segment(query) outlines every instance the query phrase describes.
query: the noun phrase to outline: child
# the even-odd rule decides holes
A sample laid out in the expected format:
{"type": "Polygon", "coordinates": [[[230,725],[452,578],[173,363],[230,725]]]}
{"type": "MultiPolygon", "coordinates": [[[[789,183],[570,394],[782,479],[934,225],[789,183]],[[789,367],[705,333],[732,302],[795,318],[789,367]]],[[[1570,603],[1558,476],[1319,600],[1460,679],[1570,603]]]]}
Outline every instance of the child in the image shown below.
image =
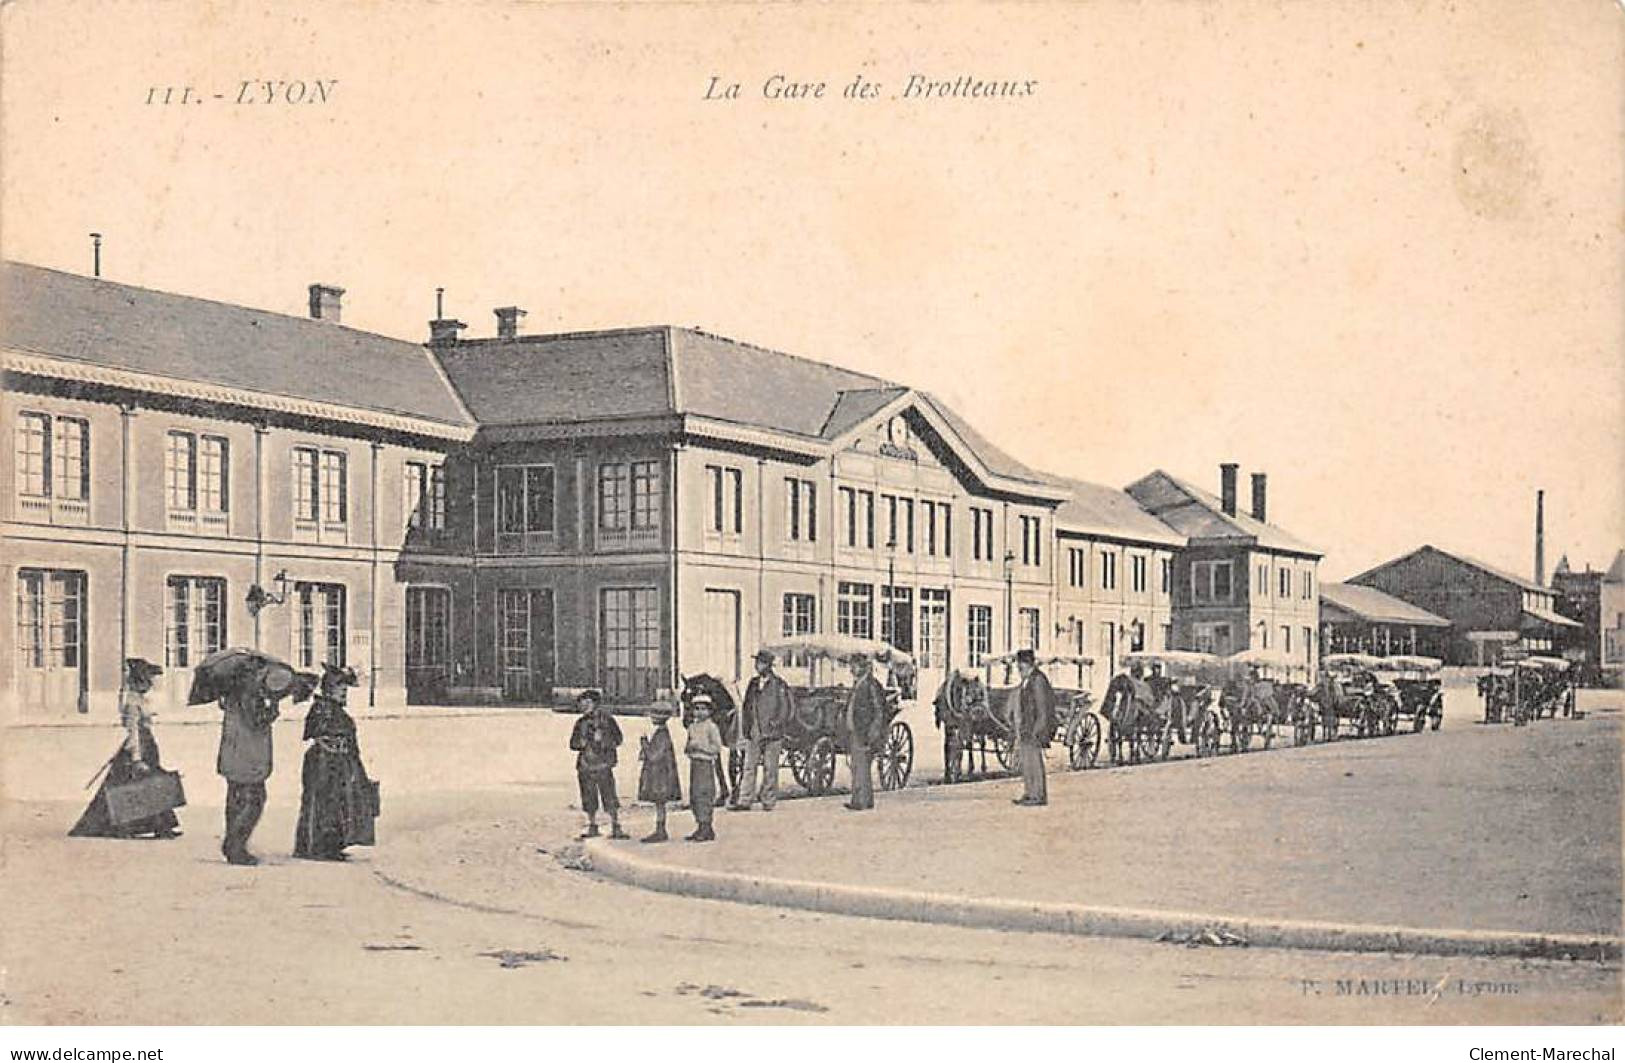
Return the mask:
{"type": "Polygon", "coordinates": [[[616,764],[616,750],[622,741],[622,735],[614,718],[602,702],[602,696],[597,690],[585,690],[578,696],[577,703],[583,711],[570,736],[570,749],[578,752],[577,768],[579,789],[583,808],[588,818],[587,828],[580,838],[598,837],[597,814],[600,804],[610,817],[612,826],[611,839],[628,839],[619,822],[619,802],[615,791],[614,768],[616,764]]]}
{"type": "Polygon", "coordinates": [[[716,770],[722,746],[720,731],[710,718],[712,706],[709,696],[699,695],[690,704],[694,721],[689,725],[685,751],[690,760],[690,801],[697,827],[685,840],[700,842],[713,841],[716,836],[713,829],[713,808],[717,793],[716,770]]]}
{"type": "Polygon", "coordinates": [[[673,744],[666,725],[672,714],[672,709],[664,705],[657,705],[651,709],[652,735],[641,739],[639,756],[642,763],[638,791],[638,800],[652,802],[655,808],[656,822],[654,831],[640,840],[644,843],[667,842],[666,819],[668,802],[680,802],[682,795],[673,744]]]}

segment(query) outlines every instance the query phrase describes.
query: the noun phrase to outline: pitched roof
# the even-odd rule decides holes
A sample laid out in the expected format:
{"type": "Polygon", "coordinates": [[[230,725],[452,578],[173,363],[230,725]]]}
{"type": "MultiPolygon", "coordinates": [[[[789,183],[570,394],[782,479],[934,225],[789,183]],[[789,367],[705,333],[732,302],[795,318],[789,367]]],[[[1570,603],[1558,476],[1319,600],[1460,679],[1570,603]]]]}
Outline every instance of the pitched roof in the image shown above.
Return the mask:
{"type": "Polygon", "coordinates": [[[1060,506],[1055,516],[1058,530],[1180,547],[1185,545],[1186,539],[1160,520],[1148,513],[1126,492],[1108,486],[1067,478],[1060,479],[1070,492],[1070,498],[1060,506]]]}
{"type": "Polygon", "coordinates": [[[471,428],[472,419],[423,346],[322,321],[152,290],[6,260],[0,267],[0,343],[9,349],[88,366],[209,385],[257,396],[279,396],[471,428]]]}
{"type": "Polygon", "coordinates": [[[1616,555],[1605,576],[1605,581],[1611,583],[1618,583],[1625,582],[1625,549],[1621,549],[1616,555]]]}
{"type": "Polygon", "coordinates": [[[436,349],[451,381],[482,426],[581,422],[612,418],[690,416],[787,436],[806,444],[829,445],[903,397],[912,395],[990,474],[1056,493],[1056,482],[1005,453],[934,396],[877,377],[687,328],[659,326],[594,332],[519,336],[512,340],[472,339],[436,349]]]}
{"type": "Polygon", "coordinates": [[[1377,589],[1358,585],[1343,583],[1322,583],[1320,587],[1321,612],[1333,614],[1334,619],[1340,613],[1360,622],[1401,624],[1432,627],[1449,627],[1450,621],[1377,589]]]}
{"type": "Polygon", "coordinates": [[[1158,469],[1128,486],[1125,490],[1145,509],[1189,540],[1228,540],[1254,544],[1263,548],[1320,557],[1322,552],[1273,524],[1258,521],[1240,510],[1234,515],[1225,514],[1219,498],[1187,482],[1158,469]]]}
{"type": "Polygon", "coordinates": [[[1463,554],[1447,551],[1430,544],[1426,544],[1416,550],[1379,565],[1351,578],[1351,582],[1359,581],[1373,574],[1406,561],[1422,553],[1430,551],[1526,590],[1549,594],[1554,594],[1551,588],[1542,586],[1538,583],[1463,554]]]}

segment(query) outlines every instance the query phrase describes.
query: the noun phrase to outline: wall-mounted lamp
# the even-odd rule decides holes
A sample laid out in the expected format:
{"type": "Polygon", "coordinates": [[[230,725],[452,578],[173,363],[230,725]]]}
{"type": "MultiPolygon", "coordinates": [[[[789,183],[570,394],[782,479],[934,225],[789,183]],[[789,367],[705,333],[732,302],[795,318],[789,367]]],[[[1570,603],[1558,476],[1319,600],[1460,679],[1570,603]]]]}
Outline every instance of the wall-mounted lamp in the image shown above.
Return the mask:
{"type": "Polygon", "coordinates": [[[272,579],[277,588],[275,593],[268,592],[258,584],[252,585],[247,593],[246,602],[251,616],[257,616],[266,606],[281,605],[287,600],[287,575],[285,570],[279,570],[272,579]]]}

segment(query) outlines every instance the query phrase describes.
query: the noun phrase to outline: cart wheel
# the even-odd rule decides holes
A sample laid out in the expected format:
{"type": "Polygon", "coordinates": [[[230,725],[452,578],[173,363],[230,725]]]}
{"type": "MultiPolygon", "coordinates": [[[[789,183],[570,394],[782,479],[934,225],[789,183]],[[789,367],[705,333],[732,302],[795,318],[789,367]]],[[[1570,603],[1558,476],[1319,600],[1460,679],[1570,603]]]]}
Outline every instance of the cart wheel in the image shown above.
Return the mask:
{"type": "Polygon", "coordinates": [[[1198,756],[1211,756],[1219,753],[1220,732],[1217,719],[1212,713],[1206,713],[1202,718],[1197,727],[1196,742],[1196,751],[1198,756]]]}
{"type": "Polygon", "coordinates": [[[1419,707],[1414,714],[1413,727],[1413,732],[1419,732],[1423,731],[1427,721],[1427,714],[1425,710],[1419,707]]]}
{"type": "Polygon", "coordinates": [[[910,774],[914,757],[913,733],[906,722],[896,721],[890,726],[877,757],[877,772],[882,790],[896,790],[905,787],[910,774]]]}
{"type": "Polygon", "coordinates": [[[1015,740],[1013,734],[1007,733],[1000,733],[992,736],[993,747],[995,755],[1002,769],[1007,772],[1015,771],[1015,740]]]}
{"type": "Polygon", "coordinates": [[[791,745],[785,748],[784,759],[798,785],[806,789],[810,789],[806,773],[807,761],[807,752],[804,747],[791,745]]]}
{"type": "Polygon", "coordinates": [[[1085,712],[1070,731],[1068,738],[1069,763],[1072,770],[1083,770],[1094,767],[1098,763],[1101,741],[1101,730],[1099,722],[1093,713],[1085,712]]]}
{"type": "Polygon", "coordinates": [[[737,800],[743,778],[745,755],[742,749],[731,749],[727,766],[728,778],[733,794],[737,800]]]}
{"type": "Polygon", "coordinates": [[[810,794],[815,796],[825,794],[832,784],[835,772],[835,752],[833,740],[828,736],[820,736],[807,751],[803,784],[810,794]]]}

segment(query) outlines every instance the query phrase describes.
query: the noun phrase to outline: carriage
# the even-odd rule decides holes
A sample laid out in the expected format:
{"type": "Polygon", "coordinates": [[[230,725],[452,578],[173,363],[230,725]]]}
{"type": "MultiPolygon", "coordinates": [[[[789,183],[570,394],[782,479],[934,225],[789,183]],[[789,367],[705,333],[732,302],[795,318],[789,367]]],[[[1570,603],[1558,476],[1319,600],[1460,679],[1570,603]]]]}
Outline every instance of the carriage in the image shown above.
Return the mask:
{"type": "MultiPolygon", "coordinates": [[[[991,751],[1000,768],[1007,772],[1015,769],[1016,726],[1019,684],[1012,680],[1016,655],[1008,654],[988,659],[981,670],[959,669],[948,676],[934,699],[934,721],[943,734],[944,782],[954,782],[988,772],[988,755],[991,751]],[[996,673],[1003,683],[995,686],[996,673]]],[[[1035,659],[1050,680],[1057,702],[1057,733],[1068,752],[1068,765],[1075,771],[1095,766],[1101,746],[1101,722],[1091,710],[1093,695],[1086,689],[1088,672],[1094,659],[1070,654],[1035,659]],[[1073,669],[1079,683],[1076,687],[1065,685],[1062,669],[1073,669]]]]}
{"type": "Polygon", "coordinates": [[[1484,701],[1484,723],[1500,723],[1510,719],[1518,727],[1544,715],[1555,719],[1560,711],[1565,717],[1573,714],[1575,694],[1572,663],[1564,659],[1544,656],[1528,656],[1513,660],[1480,675],[1477,683],[1479,695],[1484,701]]]}
{"type": "Polygon", "coordinates": [[[1321,730],[1327,741],[1337,737],[1341,731],[1351,728],[1358,737],[1365,738],[1394,734],[1399,704],[1399,693],[1392,684],[1379,679],[1377,673],[1385,668],[1382,658],[1359,653],[1340,653],[1323,657],[1321,676],[1313,696],[1321,715],[1321,730]]]}
{"type": "Polygon", "coordinates": [[[1527,716],[1519,712],[1519,702],[1513,669],[1509,668],[1492,668],[1481,673],[1477,679],[1477,691],[1484,704],[1483,724],[1496,724],[1504,722],[1511,717],[1519,727],[1527,722],[1527,716]]]}
{"type": "Polygon", "coordinates": [[[1385,671],[1394,673],[1392,684],[1397,694],[1396,726],[1398,717],[1409,717],[1412,733],[1422,732],[1431,720],[1431,730],[1437,731],[1442,724],[1443,710],[1442,683],[1438,675],[1443,662],[1436,658],[1412,655],[1399,655],[1380,659],[1385,671]]]}
{"type": "MultiPolygon", "coordinates": [[[[843,665],[856,654],[871,657],[884,674],[885,699],[883,739],[873,751],[875,779],[882,790],[899,790],[908,782],[914,762],[914,740],[909,724],[896,718],[904,701],[913,699],[916,668],[910,655],[878,641],[835,635],[789,636],[762,646],[789,667],[807,667],[812,686],[792,686],[793,710],[784,730],[783,755],[797,783],[814,796],[826,793],[833,784],[837,757],[850,749],[845,714],[851,679],[842,675],[843,665]]],[[[730,752],[730,773],[735,788],[743,771],[742,751],[730,752]]]]}
{"type": "Polygon", "coordinates": [[[1537,720],[1544,716],[1555,719],[1560,712],[1565,718],[1573,715],[1576,695],[1573,663],[1563,658],[1536,655],[1519,662],[1520,667],[1532,673],[1529,694],[1531,715],[1537,720]]]}
{"type": "Polygon", "coordinates": [[[1230,735],[1231,752],[1246,752],[1257,740],[1265,750],[1272,745],[1279,729],[1290,725],[1297,746],[1314,741],[1316,714],[1310,709],[1308,688],[1290,678],[1307,667],[1282,651],[1265,648],[1251,648],[1224,658],[1224,664],[1229,671],[1219,697],[1220,727],[1230,735]]]}
{"type": "Polygon", "coordinates": [[[1169,757],[1176,734],[1180,742],[1194,745],[1197,756],[1209,756],[1218,753],[1221,733],[1219,715],[1213,703],[1214,687],[1223,685],[1227,671],[1221,658],[1205,653],[1182,651],[1136,651],[1123,656],[1124,672],[1111,679],[1100,712],[1109,724],[1108,742],[1112,763],[1136,763],[1169,757]]]}

